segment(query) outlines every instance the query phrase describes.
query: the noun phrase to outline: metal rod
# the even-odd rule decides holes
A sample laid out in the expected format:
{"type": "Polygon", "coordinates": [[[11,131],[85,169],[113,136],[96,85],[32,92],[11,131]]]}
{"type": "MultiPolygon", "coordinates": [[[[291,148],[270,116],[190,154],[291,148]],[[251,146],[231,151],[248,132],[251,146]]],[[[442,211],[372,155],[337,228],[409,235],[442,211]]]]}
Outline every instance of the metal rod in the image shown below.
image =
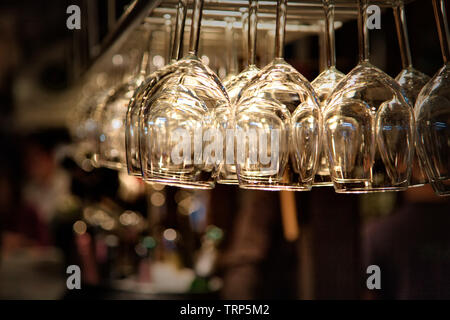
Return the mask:
{"type": "Polygon", "coordinates": [[[103,57],[113,52],[126,40],[128,36],[149,14],[152,10],[160,4],[161,0],[134,0],[127,8],[115,25],[112,31],[110,31],[102,42],[101,49],[95,56],[93,56],[89,64],[89,68],[103,57]]]}

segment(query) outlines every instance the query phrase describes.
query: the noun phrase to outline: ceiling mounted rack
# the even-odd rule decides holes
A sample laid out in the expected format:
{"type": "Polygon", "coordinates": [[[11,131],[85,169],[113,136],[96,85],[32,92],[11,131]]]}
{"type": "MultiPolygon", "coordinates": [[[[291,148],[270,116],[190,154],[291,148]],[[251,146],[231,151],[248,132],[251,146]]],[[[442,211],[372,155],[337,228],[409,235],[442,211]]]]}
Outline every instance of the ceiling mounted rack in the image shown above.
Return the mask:
{"type": "MultiPolygon", "coordinates": [[[[178,0],[134,0],[129,6],[110,33],[106,36],[97,55],[93,57],[89,65],[92,66],[104,57],[110,56],[127,39],[131,32],[142,23],[148,24],[152,30],[166,32],[165,25],[168,17],[175,18],[178,0]]],[[[248,1],[242,0],[205,0],[202,25],[202,40],[203,46],[213,46],[223,40],[223,29],[226,25],[225,18],[230,17],[237,18],[233,26],[238,29],[242,28],[242,12],[248,8],[248,1]]],[[[286,32],[286,42],[293,41],[306,34],[318,33],[322,30],[324,16],[322,0],[289,0],[288,5],[286,32]]],[[[276,1],[258,1],[258,30],[264,32],[274,31],[276,1]]],[[[356,19],[357,15],[357,0],[335,0],[335,28],[339,28],[343,22],[356,19]]],[[[393,7],[398,0],[369,0],[370,4],[378,5],[383,9],[393,7]]],[[[191,3],[189,1],[188,18],[185,26],[190,27],[191,21],[190,17],[192,13],[191,3]]],[[[155,46],[162,45],[163,41],[161,36],[160,41],[156,40],[155,46]]],[[[404,0],[405,5],[414,0],[404,0]]]]}

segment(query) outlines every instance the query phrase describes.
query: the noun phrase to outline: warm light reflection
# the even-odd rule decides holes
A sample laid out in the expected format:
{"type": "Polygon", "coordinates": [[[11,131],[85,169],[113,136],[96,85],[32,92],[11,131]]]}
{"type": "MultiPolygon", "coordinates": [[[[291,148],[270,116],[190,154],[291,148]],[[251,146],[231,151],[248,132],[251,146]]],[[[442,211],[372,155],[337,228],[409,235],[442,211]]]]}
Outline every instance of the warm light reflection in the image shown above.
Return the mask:
{"type": "Polygon", "coordinates": [[[73,228],[74,232],[80,235],[84,234],[87,230],[87,226],[85,222],[80,220],[79,220],[74,223],[73,228]]]}
{"type": "Polygon", "coordinates": [[[171,241],[172,241],[176,240],[177,236],[177,232],[173,229],[172,228],[168,228],[163,232],[163,236],[166,240],[171,241]]]}
{"type": "Polygon", "coordinates": [[[160,206],[164,205],[165,201],[165,197],[163,193],[159,192],[154,192],[151,196],[150,200],[152,205],[156,207],[160,207],[160,206]]]}

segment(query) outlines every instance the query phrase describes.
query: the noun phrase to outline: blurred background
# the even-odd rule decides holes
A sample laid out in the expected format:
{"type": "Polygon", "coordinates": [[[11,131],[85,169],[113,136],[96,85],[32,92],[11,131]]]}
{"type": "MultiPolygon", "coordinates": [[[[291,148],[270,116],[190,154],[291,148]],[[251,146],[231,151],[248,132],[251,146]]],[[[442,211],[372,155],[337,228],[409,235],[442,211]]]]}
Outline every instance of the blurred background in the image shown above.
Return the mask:
{"type": "MultiPolygon", "coordinates": [[[[448,198],[436,197],[429,185],[404,192],[363,195],[339,195],[331,188],[314,188],[310,193],[295,192],[296,221],[283,221],[280,193],[242,190],[235,186],[218,185],[212,191],[193,191],[158,185],[147,185],[137,179],[113,170],[80,165],[70,157],[71,138],[67,128],[67,108],[76,98],[71,93],[80,83],[105,39],[130,3],[126,0],[59,1],[2,0],[0,8],[0,299],[69,299],[88,298],[111,299],[219,298],[230,299],[373,299],[450,298],[450,204],[448,198]],[[368,291],[366,287],[366,267],[373,263],[381,267],[382,290],[368,291]],[[67,7],[76,3],[82,10],[82,30],[66,29],[67,7]],[[82,269],[82,290],[68,290],[66,268],[74,263],[82,269]]],[[[430,0],[415,0],[406,6],[412,55],[415,67],[431,77],[443,64],[430,0]]],[[[394,78],[402,68],[392,10],[383,10],[380,30],[371,31],[371,62],[394,78]]],[[[311,81],[321,71],[319,37],[316,33],[287,38],[285,59],[311,81]]],[[[348,18],[336,32],[337,68],[346,74],[356,65],[358,53],[356,20],[348,18]]],[[[258,50],[258,63],[260,67],[267,63],[264,50],[258,50]]]]}

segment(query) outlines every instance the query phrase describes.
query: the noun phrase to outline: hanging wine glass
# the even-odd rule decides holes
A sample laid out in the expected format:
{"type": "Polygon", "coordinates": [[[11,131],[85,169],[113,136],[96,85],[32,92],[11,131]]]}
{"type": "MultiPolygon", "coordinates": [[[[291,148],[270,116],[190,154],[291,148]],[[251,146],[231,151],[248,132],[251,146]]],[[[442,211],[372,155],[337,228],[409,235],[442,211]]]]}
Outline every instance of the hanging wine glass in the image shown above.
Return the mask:
{"type": "MultiPolygon", "coordinates": [[[[322,0],[325,14],[325,45],[327,68],[319,74],[319,76],[313,81],[311,83],[319,99],[322,113],[324,110],[326,101],[340,80],[342,80],[345,75],[336,68],[335,41],[334,24],[335,0],[322,0]]],[[[319,159],[319,163],[313,186],[333,186],[330,175],[328,160],[324,148],[324,142],[322,146],[319,159]]]]}
{"type": "Polygon", "coordinates": [[[106,98],[111,84],[107,80],[109,79],[104,71],[94,74],[88,75],[86,84],[82,87],[79,94],[78,101],[73,109],[68,115],[67,121],[70,132],[75,145],[74,154],[74,159],[81,168],[92,169],[93,163],[93,158],[96,151],[96,140],[97,124],[93,117],[95,109],[102,100],[106,98]]]}
{"type": "Polygon", "coordinates": [[[416,124],[416,128],[418,136],[417,142],[418,154],[423,167],[436,194],[441,195],[450,195],[450,44],[450,36],[448,25],[444,0],[433,0],[434,14],[436,19],[444,65],[422,89],[417,99],[415,108],[416,124]]]}
{"type": "Polygon", "coordinates": [[[321,124],[321,115],[317,97],[309,82],[296,70],[283,59],[287,0],[278,0],[277,5],[276,40],[275,59],[260,71],[254,79],[243,88],[235,110],[236,135],[237,139],[236,153],[237,173],[240,187],[254,189],[277,190],[310,190],[316,169],[320,144],[321,124]]]}
{"type": "Polygon", "coordinates": [[[215,113],[221,110],[230,108],[229,101],[226,91],[219,79],[197,56],[199,37],[203,4],[204,0],[195,0],[193,14],[188,55],[174,64],[170,72],[162,76],[151,91],[143,109],[140,122],[140,152],[143,177],[146,181],[190,188],[199,188],[208,189],[213,188],[223,148],[216,148],[222,141],[214,135],[218,128],[216,124],[215,113]]]}
{"type": "Polygon", "coordinates": [[[146,68],[148,46],[143,47],[141,43],[147,43],[146,41],[142,42],[142,39],[148,39],[149,31],[145,28],[141,27],[144,32],[140,32],[136,37],[137,43],[133,43],[129,52],[134,57],[130,60],[136,70],[130,78],[111,91],[111,92],[102,105],[100,105],[96,111],[96,115],[98,126],[98,139],[97,143],[98,149],[97,157],[96,161],[98,165],[112,169],[120,170],[126,166],[125,137],[125,121],[128,104],[135,90],[143,81],[146,68]]]}
{"type": "MultiPolygon", "coordinates": [[[[243,30],[247,29],[248,36],[248,52],[247,56],[248,60],[248,66],[239,74],[233,77],[228,81],[224,83],[226,89],[231,103],[231,108],[225,113],[217,116],[220,126],[223,130],[223,135],[226,136],[228,130],[234,127],[232,114],[234,113],[235,104],[242,90],[257,74],[261,70],[255,65],[256,57],[257,20],[257,12],[258,0],[249,0],[249,12],[247,20],[248,20],[248,28],[243,28],[243,30]]],[[[236,173],[236,165],[233,161],[226,161],[229,159],[226,157],[216,182],[226,184],[238,184],[238,181],[236,173]]],[[[225,148],[225,155],[228,155],[229,152],[233,153],[233,157],[230,157],[231,160],[235,160],[234,150],[234,146],[237,142],[234,136],[232,138],[234,142],[232,150],[228,150],[225,148]]],[[[225,142],[225,147],[227,146],[226,141],[225,142]]]]}
{"type": "MultiPolygon", "coordinates": [[[[430,80],[430,77],[419,71],[413,67],[409,42],[406,20],[405,10],[403,1],[399,1],[393,8],[401,56],[402,62],[402,69],[395,79],[404,91],[404,93],[410,104],[414,107],[418,95],[423,86],[430,80]]],[[[427,181],[426,175],[420,165],[416,152],[413,160],[413,164],[411,176],[410,187],[423,186],[427,181]]]]}
{"type": "Polygon", "coordinates": [[[355,193],[404,190],[408,187],[414,150],[414,119],[412,107],[408,104],[398,84],[389,76],[371,64],[368,59],[368,32],[366,21],[367,0],[359,0],[359,11],[358,16],[360,59],[359,64],[342,79],[333,92],[328,101],[324,114],[324,125],[326,148],[329,157],[330,173],[337,193],[355,193]]]}
{"type": "MultiPolygon", "coordinates": [[[[128,79],[130,72],[130,67],[134,62],[135,54],[131,54],[129,48],[134,46],[131,40],[131,43],[126,43],[118,52],[109,59],[104,59],[98,62],[86,76],[86,85],[82,88],[80,97],[75,108],[74,113],[69,113],[68,122],[76,124],[76,130],[73,136],[76,146],[75,160],[83,168],[90,170],[94,166],[98,166],[96,161],[98,157],[98,133],[99,125],[97,115],[99,108],[104,105],[105,101],[109,96],[114,88],[123,83],[124,79],[128,79]]],[[[137,33],[145,31],[140,29],[137,33]]],[[[133,50],[133,53],[137,51],[133,50]]]]}
{"type": "Polygon", "coordinates": [[[139,145],[139,139],[140,117],[145,102],[148,98],[149,94],[155,85],[163,75],[172,72],[174,63],[181,58],[183,49],[183,40],[187,8],[187,0],[179,0],[177,6],[177,11],[174,35],[171,45],[172,46],[170,60],[168,64],[162,68],[148,75],[140,86],[136,90],[132,98],[129,103],[126,118],[125,144],[126,146],[126,159],[128,174],[136,176],[142,176],[139,145]]]}

